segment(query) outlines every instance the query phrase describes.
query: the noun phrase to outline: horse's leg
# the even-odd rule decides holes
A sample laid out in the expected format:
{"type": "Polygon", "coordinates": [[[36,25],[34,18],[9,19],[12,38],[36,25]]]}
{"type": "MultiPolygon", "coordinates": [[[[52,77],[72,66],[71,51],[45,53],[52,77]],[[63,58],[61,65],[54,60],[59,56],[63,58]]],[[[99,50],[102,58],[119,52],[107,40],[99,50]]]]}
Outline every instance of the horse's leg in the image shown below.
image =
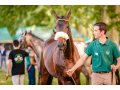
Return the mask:
{"type": "Polygon", "coordinates": [[[58,78],[58,84],[61,85],[80,85],[80,80],[79,75],[80,77],[80,71],[78,70],[72,75],[74,76],[70,77],[58,78]]]}
{"type": "Polygon", "coordinates": [[[87,69],[88,68],[84,66],[86,65],[83,65],[81,70],[84,75],[85,75],[86,79],[86,84],[88,85],[90,82],[90,77],[89,73],[87,69]]]}
{"type": "Polygon", "coordinates": [[[75,71],[75,74],[73,74],[73,78],[76,83],[76,85],[81,85],[80,78],[80,70],[79,69],[75,71]]]}
{"type": "Polygon", "coordinates": [[[74,85],[74,83],[72,79],[73,78],[68,77],[66,78],[60,78],[62,79],[58,78],[58,84],[61,85],[74,85]]]}
{"type": "Polygon", "coordinates": [[[47,85],[51,85],[53,80],[53,76],[49,74],[47,82],[47,85]]]}
{"type": "MultiPolygon", "coordinates": [[[[41,57],[41,62],[39,62],[40,66],[39,64],[39,71],[38,84],[41,85],[48,85],[52,84],[53,77],[49,74],[44,64],[44,60],[43,57],[41,57]]],[[[42,56],[44,55],[40,55],[42,56]]]]}
{"type": "Polygon", "coordinates": [[[39,73],[39,80],[38,84],[43,85],[51,85],[52,83],[53,78],[52,75],[51,76],[45,68],[44,71],[41,73],[39,73]]]}
{"type": "Polygon", "coordinates": [[[62,85],[62,83],[60,79],[58,79],[58,84],[61,85],[62,85]]]}

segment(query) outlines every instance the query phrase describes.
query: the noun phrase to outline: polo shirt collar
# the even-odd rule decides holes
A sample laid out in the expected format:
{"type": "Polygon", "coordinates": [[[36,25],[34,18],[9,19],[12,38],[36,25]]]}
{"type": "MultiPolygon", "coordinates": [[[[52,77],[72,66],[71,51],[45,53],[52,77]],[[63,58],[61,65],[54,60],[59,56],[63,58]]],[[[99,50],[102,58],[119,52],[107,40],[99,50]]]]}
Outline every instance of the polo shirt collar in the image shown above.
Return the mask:
{"type": "MultiPolygon", "coordinates": [[[[109,45],[110,40],[107,38],[105,43],[102,45],[109,45]]],[[[101,44],[97,38],[96,42],[97,44],[101,44]]]]}

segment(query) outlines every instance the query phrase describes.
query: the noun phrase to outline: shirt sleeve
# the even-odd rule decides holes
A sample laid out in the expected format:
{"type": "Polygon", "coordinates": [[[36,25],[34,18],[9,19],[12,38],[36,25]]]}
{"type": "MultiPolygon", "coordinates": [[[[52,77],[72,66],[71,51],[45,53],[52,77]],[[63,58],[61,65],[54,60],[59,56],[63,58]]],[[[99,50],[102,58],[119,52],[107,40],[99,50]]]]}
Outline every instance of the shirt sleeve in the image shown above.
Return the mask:
{"type": "Polygon", "coordinates": [[[84,52],[89,56],[91,56],[92,55],[92,51],[93,43],[92,41],[87,47],[84,52]]]}
{"type": "Polygon", "coordinates": [[[28,54],[25,50],[25,56],[29,56],[29,52],[28,54]]]}
{"type": "Polygon", "coordinates": [[[120,52],[116,44],[114,44],[113,47],[113,55],[114,59],[118,60],[117,59],[119,56],[120,58],[120,52]]]}

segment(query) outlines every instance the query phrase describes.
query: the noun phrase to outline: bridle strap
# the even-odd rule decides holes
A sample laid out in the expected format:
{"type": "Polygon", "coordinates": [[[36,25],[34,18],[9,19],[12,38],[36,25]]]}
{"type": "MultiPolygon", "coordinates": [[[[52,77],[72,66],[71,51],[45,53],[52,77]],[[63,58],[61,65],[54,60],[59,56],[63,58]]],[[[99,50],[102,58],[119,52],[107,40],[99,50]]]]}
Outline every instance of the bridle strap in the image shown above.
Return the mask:
{"type": "Polygon", "coordinates": [[[66,19],[57,19],[57,21],[63,20],[64,21],[70,21],[66,19]]]}

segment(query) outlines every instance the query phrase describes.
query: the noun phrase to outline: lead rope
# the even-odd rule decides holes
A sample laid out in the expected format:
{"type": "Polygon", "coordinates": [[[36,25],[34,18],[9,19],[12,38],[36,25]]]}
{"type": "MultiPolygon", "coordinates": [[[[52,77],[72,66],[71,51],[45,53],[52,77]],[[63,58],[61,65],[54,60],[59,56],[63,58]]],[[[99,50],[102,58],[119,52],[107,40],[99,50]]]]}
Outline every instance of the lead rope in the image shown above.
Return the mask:
{"type": "MultiPolygon", "coordinates": [[[[74,76],[69,76],[71,77],[74,84],[77,85],[74,78],[72,77],[74,76]]],[[[67,65],[64,65],[66,70],[67,70],[69,69],[65,66],[67,65]]],[[[60,51],[62,55],[63,50],[60,50],[60,51]]],[[[61,60],[61,57],[60,58],[61,60]]]]}

